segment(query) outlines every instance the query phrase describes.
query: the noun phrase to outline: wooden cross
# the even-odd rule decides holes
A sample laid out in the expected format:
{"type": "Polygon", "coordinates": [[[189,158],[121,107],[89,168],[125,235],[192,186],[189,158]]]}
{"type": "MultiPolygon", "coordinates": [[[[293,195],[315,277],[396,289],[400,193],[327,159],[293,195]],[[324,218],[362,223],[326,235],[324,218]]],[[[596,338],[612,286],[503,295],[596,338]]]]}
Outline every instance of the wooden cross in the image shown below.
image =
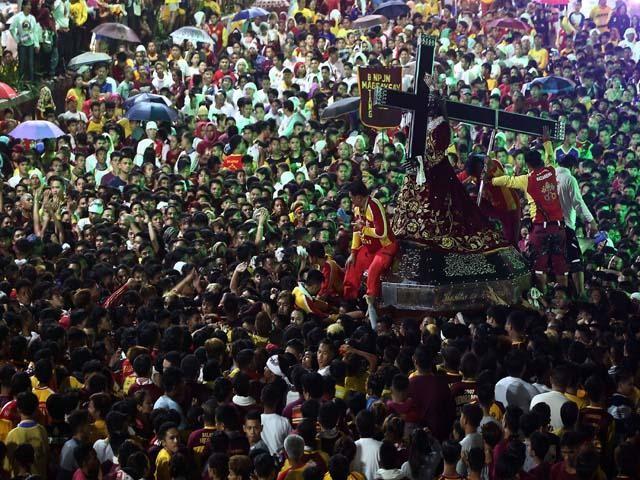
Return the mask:
{"type": "MultiPolygon", "coordinates": [[[[412,92],[404,92],[383,88],[376,89],[374,96],[374,103],[386,107],[401,109],[412,114],[409,131],[407,158],[411,159],[424,154],[425,150],[429,112],[428,107],[429,89],[424,80],[426,74],[432,74],[437,38],[422,34],[418,41],[418,47],[412,92]]],[[[565,126],[564,122],[508,112],[447,100],[446,105],[447,117],[451,120],[473,125],[528,134],[534,136],[541,136],[546,126],[551,137],[556,140],[564,140],[565,126]]]]}

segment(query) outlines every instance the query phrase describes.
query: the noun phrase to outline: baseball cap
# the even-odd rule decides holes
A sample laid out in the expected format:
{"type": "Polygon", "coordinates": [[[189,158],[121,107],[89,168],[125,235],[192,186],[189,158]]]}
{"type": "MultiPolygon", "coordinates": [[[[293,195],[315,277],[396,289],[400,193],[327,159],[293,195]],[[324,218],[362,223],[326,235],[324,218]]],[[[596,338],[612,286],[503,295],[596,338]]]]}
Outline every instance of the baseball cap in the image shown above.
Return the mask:
{"type": "Polygon", "coordinates": [[[158,130],[158,127],[156,122],[154,121],[148,121],[146,124],[145,129],[148,130],[153,129],[158,130]]]}
{"type": "Polygon", "coordinates": [[[88,209],[89,213],[94,213],[98,215],[102,215],[104,211],[104,207],[101,200],[93,200],[90,205],[88,209]]]}

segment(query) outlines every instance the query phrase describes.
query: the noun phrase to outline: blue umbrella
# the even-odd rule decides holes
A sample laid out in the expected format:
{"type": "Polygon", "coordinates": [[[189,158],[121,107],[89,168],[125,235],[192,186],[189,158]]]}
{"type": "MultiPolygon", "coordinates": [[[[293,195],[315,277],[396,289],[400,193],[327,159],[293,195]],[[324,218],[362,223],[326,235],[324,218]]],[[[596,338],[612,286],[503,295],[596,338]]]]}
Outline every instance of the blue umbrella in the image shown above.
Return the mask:
{"type": "Polygon", "coordinates": [[[268,16],[270,12],[262,8],[256,7],[252,7],[247,9],[246,9],[239,12],[233,17],[232,21],[248,20],[254,18],[268,16]]]}
{"type": "Polygon", "coordinates": [[[162,103],[141,102],[135,104],[125,113],[125,117],[131,120],[146,121],[167,121],[172,122],[177,120],[178,114],[175,110],[162,103]]]}
{"type": "Polygon", "coordinates": [[[123,104],[125,110],[127,110],[136,104],[141,103],[151,103],[162,104],[168,106],[172,105],[171,101],[166,96],[153,94],[149,93],[142,93],[133,96],[127,99],[123,104]]]}
{"type": "Polygon", "coordinates": [[[565,94],[573,92],[576,86],[574,82],[565,78],[557,76],[549,76],[547,77],[541,77],[535,79],[528,84],[529,90],[534,85],[540,86],[542,93],[549,94],[565,94]]]}
{"type": "Polygon", "coordinates": [[[38,140],[52,138],[57,138],[66,134],[56,125],[47,121],[39,121],[27,121],[22,123],[9,133],[9,136],[19,139],[38,140]]]}
{"type": "Polygon", "coordinates": [[[410,8],[401,0],[390,0],[380,4],[373,12],[373,14],[382,15],[389,19],[393,19],[399,17],[405,16],[410,12],[410,8]]]}

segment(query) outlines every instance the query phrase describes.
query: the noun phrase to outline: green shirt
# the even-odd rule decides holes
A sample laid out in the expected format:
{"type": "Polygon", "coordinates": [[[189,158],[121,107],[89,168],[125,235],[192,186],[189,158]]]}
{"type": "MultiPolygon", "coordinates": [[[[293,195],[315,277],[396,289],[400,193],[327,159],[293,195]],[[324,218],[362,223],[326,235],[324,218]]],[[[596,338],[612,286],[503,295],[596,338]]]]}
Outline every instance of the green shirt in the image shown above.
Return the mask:
{"type": "Polygon", "coordinates": [[[52,15],[54,19],[57,29],[69,29],[70,7],[70,0],[55,0],[52,11],[52,15]]]}
{"type": "Polygon", "coordinates": [[[25,15],[22,11],[15,15],[15,16],[10,28],[10,32],[14,38],[18,46],[32,46],[39,48],[39,44],[38,25],[33,14],[25,15]]]}

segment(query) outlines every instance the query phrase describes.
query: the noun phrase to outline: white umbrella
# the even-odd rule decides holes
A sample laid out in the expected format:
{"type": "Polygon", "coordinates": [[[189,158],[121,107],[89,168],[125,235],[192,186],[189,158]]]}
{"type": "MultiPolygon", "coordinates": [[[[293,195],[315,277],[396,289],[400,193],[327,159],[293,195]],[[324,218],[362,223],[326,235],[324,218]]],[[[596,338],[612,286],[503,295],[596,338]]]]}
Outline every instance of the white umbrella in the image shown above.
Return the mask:
{"type": "Polygon", "coordinates": [[[8,135],[14,138],[33,140],[38,140],[50,138],[57,138],[63,136],[64,132],[56,125],[50,122],[46,121],[32,120],[34,121],[27,121],[20,124],[13,130],[8,135]]]}
{"type": "Polygon", "coordinates": [[[112,60],[109,54],[102,53],[86,52],[73,58],[69,61],[68,68],[72,69],[76,69],[82,66],[86,66],[93,65],[97,63],[110,63],[112,60]]]}
{"type": "Polygon", "coordinates": [[[170,35],[175,43],[182,43],[185,39],[193,43],[203,43],[214,44],[214,40],[212,38],[208,33],[201,29],[196,27],[188,26],[180,28],[172,33],[170,35]]]}

